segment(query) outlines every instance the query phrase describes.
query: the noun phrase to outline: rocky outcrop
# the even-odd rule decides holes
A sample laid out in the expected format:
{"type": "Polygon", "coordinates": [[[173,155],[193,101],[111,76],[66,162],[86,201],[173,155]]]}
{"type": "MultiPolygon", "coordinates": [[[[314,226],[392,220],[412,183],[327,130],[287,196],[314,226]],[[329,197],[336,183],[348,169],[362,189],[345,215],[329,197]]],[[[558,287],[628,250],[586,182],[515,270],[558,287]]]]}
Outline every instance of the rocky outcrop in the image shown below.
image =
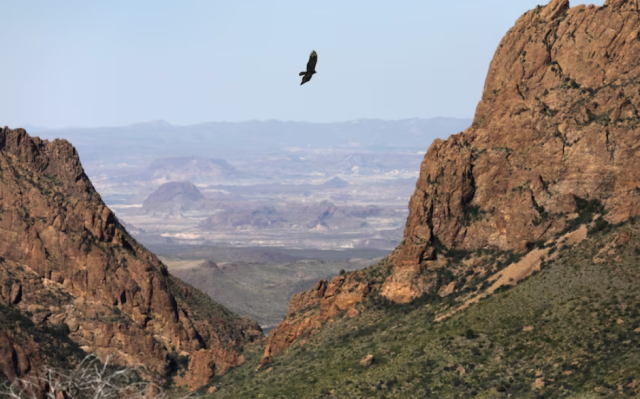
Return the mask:
{"type": "MultiPolygon", "coordinates": [[[[580,5],[571,9],[567,0],[553,0],[546,6],[541,6],[524,14],[502,39],[491,64],[472,127],[446,140],[435,140],[423,160],[415,191],[409,203],[409,214],[402,243],[388,258],[388,275],[380,287],[380,293],[389,300],[406,303],[426,293],[442,293],[436,273],[445,266],[448,251],[491,249],[524,253],[534,245],[552,238],[569,228],[584,206],[602,205],[609,223],[618,223],[640,214],[640,158],[638,154],[640,134],[640,11],[635,1],[609,0],[601,7],[580,5]]],[[[270,335],[269,346],[281,350],[291,343],[290,335],[283,337],[281,331],[297,331],[295,335],[302,336],[311,329],[304,327],[306,319],[287,320],[270,335]]]]}
{"type": "Polygon", "coordinates": [[[101,357],[111,356],[115,362],[127,365],[145,365],[150,372],[162,376],[181,366],[172,359],[186,355],[192,364],[188,370],[199,370],[197,362],[213,363],[216,375],[238,363],[238,351],[244,344],[261,336],[260,328],[253,322],[240,318],[208,299],[204,294],[171,276],[163,264],[130,236],[103,202],[82,169],[77,152],[68,142],[61,140],[50,142],[31,137],[23,129],[11,130],[4,128],[0,133],[0,290],[2,303],[30,312],[35,324],[68,329],[69,336],[88,352],[95,352],[101,357]]]}
{"type": "Polygon", "coordinates": [[[32,363],[39,364],[41,361],[37,353],[33,350],[36,345],[31,345],[25,349],[4,331],[0,331],[0,359],[3,359],[0,363],[0,371],[11,380],[20,375],[26,375],[32,368],[32,363]]]}
{"type": "MultiPolygon", "coordinates": [[[[3,302],[0,306],[0,351],[0,393],[0,397],[4,397],[6,385],[17,378],[26,379],[41,377],[45,365],[57,370],[68,370],[74,368],[86,354],[74,342],[64,335],[64,331],[58,328],[44,328],[37,326],[25,315],[14,306],[6,306],[3,302]]],[[[37,383],[29,388],[23,385],[21,389],[27,389],[26,396],[31,397],[44,398],[47,387],[44,380],[40,379],[37,383]]]]}
{"type": "Polygon", "coordinates": [[[600,200],[608,212],[606,219],[614,224],[640,214],[638,142],[640,138],[640,39],[640,16],[635,1],[610,0],[602,7],[580,5],[570,9],[568,0],[553,0],[548,5],[525,13],[502,40],[493,58],[472,128],[445,141],[437,140],[431,145],[423,162],[415,192],[409,204],[410,213],[404,235],[405,243],[391,260],[395,269],[381,290],[387,298],[400,302],[408,301],[435,287],[423,278],[437,257],[436,244],[449,248],[476,250],[480,248],[512,249],[523,251],[532,243],[549,239],[562,230],[577,206],[575,197],[600,200]]]}
{"type": "Polygon", "coordinates": [[[359,364],[363,367],[367,367],[371,365],[374,361],[374,356],[370,354],[369,354],[362,359],[361,360],[359,364]]]}
{"type": "Polygon", "coordinates": [[[275,329],[271,332],[261,363],[266,364],[271,360],[272,356],[283,351],[303,336],[308,335],[319,329],[324,323],[339,316],[348,311],[357,311],[354,306],[367,297],[371,290],[370,286],[365,281],[363,272],[355,272],[345,276],[339,276],[329,281],[323,279],[319,281],[312,290],[294,295],[291,299],[287,315],[284,321],[275,329]]]}

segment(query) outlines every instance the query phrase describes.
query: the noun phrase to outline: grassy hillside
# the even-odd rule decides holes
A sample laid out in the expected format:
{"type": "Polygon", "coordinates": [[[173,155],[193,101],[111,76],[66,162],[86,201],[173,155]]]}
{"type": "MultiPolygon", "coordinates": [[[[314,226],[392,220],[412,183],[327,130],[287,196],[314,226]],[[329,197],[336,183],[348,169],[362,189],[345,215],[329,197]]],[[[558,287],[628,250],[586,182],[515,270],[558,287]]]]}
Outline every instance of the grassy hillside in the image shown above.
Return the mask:
{"type": "Polygon", "coordinates": [[[258,346],[244,349],[249,362],[214,382],[219,389],[211,396],[217,398],[466,398],[470,397],[485,398],[635,397],[640,391],[640,222],[632,222],[610,229],[602,225],[599,232],[591,231],[588,239],[573,247],[559,246],[556,259],[543,263],[543,269],[511,289],[501,289],[488,298],[437,324],[433,318],[454,298],[424,297],[409,305],[392,305],[378,297],[368,303],[369,311],[354,319],[343,318],[325,326],[321,332],[275,358],[273,363],[256,371],[262,348],[258,346]],[[358,363],[368,354],[374,355],[374,362],[366,368],[358,363]]]}

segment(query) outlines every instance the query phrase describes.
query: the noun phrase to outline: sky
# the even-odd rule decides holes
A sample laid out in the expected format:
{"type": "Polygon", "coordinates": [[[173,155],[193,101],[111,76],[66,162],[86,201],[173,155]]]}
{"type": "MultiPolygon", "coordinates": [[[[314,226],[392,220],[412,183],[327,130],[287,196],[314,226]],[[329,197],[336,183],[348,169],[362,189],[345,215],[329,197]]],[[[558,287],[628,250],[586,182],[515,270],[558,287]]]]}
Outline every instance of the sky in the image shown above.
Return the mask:
{"type": "Polygon", "coordinates": [[[472,117],[481,94],[488,67],[499,42],[518,17],[545,0],[333,0],[311,1],[289,0],[120,0],[98,1],[74,0],[1,1],[2,29],[0,36],[0,125],[18,127],[26,124],[51,128],[115,126],[160,119],[180,126],[213,121],[280,120],[334,122],[364,118],[391,119],[444,117],[472,117]],[[311,50],[318,51],[317,75],[302,87],[297,73],[304,70],[311,50]]]}

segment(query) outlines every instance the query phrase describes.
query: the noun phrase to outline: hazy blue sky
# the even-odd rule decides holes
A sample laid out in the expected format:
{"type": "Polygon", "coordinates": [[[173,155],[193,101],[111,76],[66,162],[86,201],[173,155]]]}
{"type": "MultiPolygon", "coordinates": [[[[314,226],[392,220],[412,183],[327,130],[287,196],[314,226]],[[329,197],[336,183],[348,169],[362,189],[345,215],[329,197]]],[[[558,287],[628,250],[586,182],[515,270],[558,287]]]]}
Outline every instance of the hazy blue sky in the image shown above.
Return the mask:
{"type": "Polygon", "coordinates": [[[15,127],[26,123],[49,127],[120,125],[162,118],[174,124],[261,119],[274,119],[324,122],[364,118],[394,119],[437,116],[472,117],[481,93],[487,68],[500,39],[520,15],[539,4],[542,0],[328,0],[312,1],[290,0],[111,0],[107,1],[67,0],[16,0],[0,2],[2,19],[0,77],[0,124],[15,127]],[[304,69],[309,53],[314,49],[319,53],[318,72],[310,83],[300,86],[298,72],[304,69]]]}

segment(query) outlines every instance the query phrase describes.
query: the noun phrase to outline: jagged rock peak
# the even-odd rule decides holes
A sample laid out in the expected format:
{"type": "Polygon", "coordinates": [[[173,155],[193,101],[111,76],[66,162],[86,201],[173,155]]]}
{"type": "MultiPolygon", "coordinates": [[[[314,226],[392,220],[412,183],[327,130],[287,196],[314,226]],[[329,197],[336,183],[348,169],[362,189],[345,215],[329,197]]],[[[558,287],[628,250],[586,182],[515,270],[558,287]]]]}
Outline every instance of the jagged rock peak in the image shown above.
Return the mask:
{"type": "Polygon", "coordinates": [[[0,150],[11,154],[27,169],[32,172],[45,173],[59,178],[63,184],[75,183],[81,179],[85,186],[93,188],[81,165],[77,151],[68,141],[57,139],[52,142],[29,136],[24,129],[18,129],[12,130],[5,126],[0,132],[0,150]]]}
{"type": "Polygon", "coordinates": [[[568,1],[554,0],[547,5],[525,13],[502,39],[490,66],[481,100],[471,128],[444,141],[436,140],[429,149],[422,166],[416,189],[409,206],[410,212],[404,236],[405,242],[393,257],[394,271],[382,290],[389,299],[406,302],[433,287],[420,277],[437,258],[435,242],[449,249],[473,250],[483,248],[524,251],[530,243],[548,239],[563,229],[576,209],[575,197],[601,200],[608,212],[606,219],[616,223],[640,213],[640,199],[636,188],[640,186],[640,176],[635,172],[640,165],[634,149],[640,136],[640,83],[640,21],[635,2],[625,1],[609,1],[602,7],[580,5],[570,9],[568,1]]]}
{"type": "Polygon", "coordinates": [[[35,324],[53,327],[65,326],[71,338],[89,352],[95,352],[102,357],[111,356],[117,362],[128,365],[144,364],[150,371],[161,375],[186,365],[175,364],[175,358],[185,355],[189,362],[185,377],[177,382],[195,388],[205,384],[211,375],[225,373],[229,368],[242,362],[239,351],[244,344],[262,336],[259,326],[255,323],[239,317],[213,302],[203,293],[171,276],[157,257],[135,241],[103,202],[84,172],[74,146],[64,140],[48,141],[29,136],[23,129],[11,130],[5,127],[0,133],[0,303],[32,313],[35,324]]]}

